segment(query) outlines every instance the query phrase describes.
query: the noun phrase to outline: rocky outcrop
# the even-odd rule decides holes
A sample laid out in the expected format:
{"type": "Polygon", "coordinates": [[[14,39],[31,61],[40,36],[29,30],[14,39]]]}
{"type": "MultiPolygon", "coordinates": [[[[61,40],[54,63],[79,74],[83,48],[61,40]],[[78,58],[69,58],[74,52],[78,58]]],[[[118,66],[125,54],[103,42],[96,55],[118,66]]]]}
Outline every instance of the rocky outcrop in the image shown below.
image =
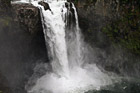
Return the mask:
{"type": "Polygon", "coordinates": [[[49,4],[45,2],[41,1],[37,3],[43,6],[45,10],[50,10],[51,11],[49,4]]]}
{"type": "Polygon", "coordinates": [[[38,31],[42,31],[42,27],[40,15],[40,12],[38,8],[33,6],[34,5],[28,4],[13,4],[12,7],[13,7],[13,11],[16,13],[15,18],[14,20],[20,23],[22,27],[25,26],[28,31],[32,34],[37,32],[38,31]]]}

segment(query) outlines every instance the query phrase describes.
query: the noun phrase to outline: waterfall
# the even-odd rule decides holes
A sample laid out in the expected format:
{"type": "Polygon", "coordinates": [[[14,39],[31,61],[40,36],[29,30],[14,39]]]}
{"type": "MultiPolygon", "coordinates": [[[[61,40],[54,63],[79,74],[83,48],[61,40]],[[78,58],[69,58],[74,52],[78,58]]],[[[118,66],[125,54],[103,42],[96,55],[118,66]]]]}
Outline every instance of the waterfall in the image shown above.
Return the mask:
{"type": "MultiPolygon", "coordinates": [[[[42,20],[42,24],[45,38],[48,55],[49,55],[50,65],[52,67],[51,71],[46,71],[46,74],[43,76],[38,78],[36,73],[33,75],[26,86],[26,89],[28,93],[83,93],[89,90],[98,89],[102,86],[112,84],[112,79],[106,74],[101,71],[94,63],[89,61],[92,61],[87,57],[92,56],[92,50],[83,40],[83,39],[79,26],[78,20],[78,16],[76,10],[76,9],[73,3],[67,2],[67,0],[44,0],[45,3],[49,3],[48,4],[50,8],[51,9],[45,10],[44,7],[39,4],[37,0],[34,0],[32,3],[33,5],[38,7],[40,10],[42,20]],[[32,80],[32,79],[37,77],[36,81],[32,80]],[[29,84],[34,81],[34,84],[29,84]]],[[[47,65],[46,68],[48,67],[47,65]]]]}
{"type": "MultiPolygon", "coordinates": [[[[55,73],[60,76],[64,76],[68,77],[69,71],[68,62],[67,49],[65,37],[65,24],[63,20],[65,19],[61,17],[64,15],[62,12],[61,14],[62,10],[62,5],[63,7],[65,3],[64,3],[65,1],[60,2],[58,3],[57,1],[53,1],[50,6],[51,8],[51,12],[50,10],[46,11],[42,9],[41,8],[42,18],[45,18],[41,20],[43,21],[42,22],[44,26],[45,25],[44,29],[44,33],[46,41],[46,45],[48,49],[48,51],[49,59],[50,59],[53,71],[55,73]]],[[[66,12],[66,11],[65,7],[63,10],[64,13],[66,12]]]]}

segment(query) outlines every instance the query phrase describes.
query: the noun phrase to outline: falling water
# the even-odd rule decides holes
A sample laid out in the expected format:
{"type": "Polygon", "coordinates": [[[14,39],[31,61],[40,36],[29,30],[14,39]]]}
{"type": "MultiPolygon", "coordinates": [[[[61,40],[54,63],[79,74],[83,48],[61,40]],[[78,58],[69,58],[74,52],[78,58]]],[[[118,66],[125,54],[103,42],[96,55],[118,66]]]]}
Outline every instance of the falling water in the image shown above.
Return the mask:
{"type": "MultiPolygon", "coordinates": [[[[89,62],[88,57],[90,53],[93,51],[88,50],[87,44],[83,42],[82,37],[78,23],[78,18],[76,10],[73,4],[68,2],[66,1],[68,0],[45,0],[45,2],[49,4],[50,8],[51,9],[45,10],[44,7],[38,4],[38,1],[33,1],[32,4],[40,9],[41,15],[44,34],[46,42],[46,46],[48,50],[49,59],[51,64],[52,70],[51,72],[46,72],[46,73],[43,77],[38,78],[34,85],[30,86],[30,87],[28,86],[32,84],[27,84],[26,89],[29,93],[83,93],[89,90],[96,89],[100,89],[101,86],[112,84],[112,81],[110,77],[106,74],[101,71],[96,65],[97,64],[89,64],[92,62],[89,62]]],[[[31,77],[29,81],[29,83],[34,82],[31,77]]],[[[35,73],[32,77],[36,77],[35,73]]]]}
{"type": "MultiPolygon", "coordinates": [[[[42,18],[45,18],[43,19],[42,20],[44,26],[45,24],[44,29],[44,31],[46,42],[47,47],[49,51],[48,50],[49,58],[50,60],[52,65],[53,71],[53,72],[57,74],[57,75],[64,76],[68,77],[69,73],[68,61],[67,52],[65,37],[65,24],[62,17],[64,15],[62,14],[61,13],[62,9],[60,8],[65,5],[64,1],[62,2],[53,1],[50,5],[51,8],[51,12],[50,10],[46,11],[42,9],[41,8],[42,14],[42,18]]],[[[65,10],[64,12],[66,12],[65,10]]]]}

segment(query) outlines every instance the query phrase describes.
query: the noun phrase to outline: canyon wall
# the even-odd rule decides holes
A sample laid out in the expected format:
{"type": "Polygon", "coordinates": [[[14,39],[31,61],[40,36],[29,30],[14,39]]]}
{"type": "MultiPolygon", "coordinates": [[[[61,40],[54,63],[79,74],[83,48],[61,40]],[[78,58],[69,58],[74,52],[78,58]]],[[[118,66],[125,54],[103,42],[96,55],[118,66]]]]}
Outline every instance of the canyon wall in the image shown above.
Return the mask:
{"type": "Polygon", "coordinates": [[[47,62],[47,55],[43,31],[40,16],[39,9],[33,6],[28,4],[18,5],[11,5],[9,1],[7,0],[0,0],[0,91],[2,91],[2,93],[27,93],[24,89],[26,83],[31,76],[33,72],[33,69],[37,63],[46,62],[47,62]]]}
{"type": "MultiPolygon", "coordinates": [[[[93,55],[95,59],[94,58],[94,63],[96,63],[99,67],[111,72],[114,72],[120,75],[124,76],[128,76],[135,77],[139,78],[140,68],[140,61],[139,52],[138,53],[135,51],[139,51],[139,40],[138,39],[140,35],[137,31],[139,31],[139,28],[137,28],[139,25],[139,14],[136,2],[131,3],[129,2],[121,2],[118,0],[68,0],[74,2],[77,8],[79,19],[79,23],[81,30],[84,35],[84,40],[92,47],[94,51],[93,55]],[[129,17],[130,12],[132,14],[129,17]],[[130,37],[129,36],[130,33],[132,33],[130,37]],[[136,15],[136,19],[134,18],[136,15]]],[[[29,77],[32,75],[35,64],[42,62],[48,62],[46,51],[45,43],[39,10],[39,9],[35,7],[30,4],[15,4],[11,5],[9,0],[0,0],[0,45],[1,43],[0,50],[0,78],[0,89],[5,93],[26,93],[24,90],[24,86],[29,77]]]]}

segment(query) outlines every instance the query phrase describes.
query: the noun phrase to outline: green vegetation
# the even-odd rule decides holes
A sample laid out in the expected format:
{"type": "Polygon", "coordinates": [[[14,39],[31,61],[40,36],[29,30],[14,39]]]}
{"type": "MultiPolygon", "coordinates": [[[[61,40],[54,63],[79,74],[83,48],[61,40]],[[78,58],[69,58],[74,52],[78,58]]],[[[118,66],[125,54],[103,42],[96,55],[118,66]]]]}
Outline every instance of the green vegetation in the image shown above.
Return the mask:
{"type": "Polygon", "coordinates": [[[121,17],[117,20],[113,22],[112,22],[105,27],[103,28],[103,32],[107,34],[106,35],[113,41],[113,43],[122,45],[122,46],[131,51],[137,54],[140,54],[140,6],[139,8],[140,4],[140,1],[138,0],[134,1],[126,0],[122,0],[120,4],[123,6],[120,6],[120,13],[121,17]]]}

